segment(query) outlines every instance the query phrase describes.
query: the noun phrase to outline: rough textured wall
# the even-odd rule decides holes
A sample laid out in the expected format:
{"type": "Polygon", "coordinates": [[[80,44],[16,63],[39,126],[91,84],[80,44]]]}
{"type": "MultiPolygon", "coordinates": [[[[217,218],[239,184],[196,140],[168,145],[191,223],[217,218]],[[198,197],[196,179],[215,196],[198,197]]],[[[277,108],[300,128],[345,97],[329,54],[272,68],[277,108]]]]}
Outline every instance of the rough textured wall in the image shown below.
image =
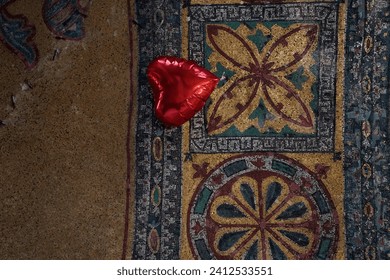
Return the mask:
{"type": "Polygon", "coordinates": [[[117,259],[121,256],[123,233],[123,216],[125,204],[126,156],[125,148],[127,129],[129,86],[129,53],[127,0],[92,1],[85,19],[85,37],[77,41],[60,39],[48,29],[43,20],[42,1],[15,0],[6,7],[10,15],[24,14],[30,23],[35,25],[36,33],[34,40],[40,56],[37,66],[28,71],[22,61],[4,45],[0,44],[0,135],[0,259],[53,259],[117,259]]]}

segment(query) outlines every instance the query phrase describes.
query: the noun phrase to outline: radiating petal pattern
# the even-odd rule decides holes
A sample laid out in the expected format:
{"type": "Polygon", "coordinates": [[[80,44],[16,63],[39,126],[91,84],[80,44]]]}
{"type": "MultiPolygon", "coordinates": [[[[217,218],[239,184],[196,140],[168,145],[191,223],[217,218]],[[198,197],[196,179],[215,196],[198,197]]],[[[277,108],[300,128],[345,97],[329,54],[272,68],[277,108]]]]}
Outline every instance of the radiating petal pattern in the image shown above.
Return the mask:
{"type": "Polygon", "coordinates": [[[228,232],[222,235],[218,243],[218,249],[221,251],[226,251],[232,247],[236,243],[249,231],[247,230],[242,230],[244,231],[232,232],[228,232]]]}
{"type": "Polygon", "coordinates": [[[258,240],[256,240],[248,250],[246,254],[244,259],[247,260],[257,260],[258,252],[258,240]]]}
{"type": "Polygon", "coordinates": [[[256,208],[256,206],[254,196],[254,192],[251,187],[248,183],[244,183],[240,185],[240,190],[242,195],[246,201],[251,207],[254,211],[256,208]]]}
{"type": "Polygon", "coordinates": [[[284,211],[275,219],[280,220],[284,220],[296,218],[301,217],[305,212],[306,214],[307,209],[304,203],[303,202],[299,202],[290,206],[284,211]]]}
{"type": "Polygon", "coordinates": [[[308,204],[304,197],[294,195],[288,192],[288,186],[276,177],[272,176],[260,182],[248,177],[242,177],[232,186],[231,193],[216,198],[213,202],[211,208],[211,218],[218,224],[215,237],[217,244],[216,250],[222,255],[233,254],[240,258],[259,258],[259,254],[267,254],[276,259],[285,259],[287,255],[302,254],[312,244],[313,234],[307,223],[310,219],[308,204]],[[256,249],[253,244],[257,244],[256,249]],[[266,253],[267,247],[269,251],[266,253]]]}
{"type": "Polygon", "coordinates": [[[222,204],[217,207],[217,212],[216,212],[219,216],[227,218],[234,218],[234,217],[238,218],[245,217],[245,215],[236,207],[230,204],[222,204]]]}
{"type": "Polygon", "coordinates": [[[193,196],[190,204],[188,236],[194,257],[202,259],[320,259],[334,258],[337,247],[338,237],[338,218],[335,211],[329,212],[335,207],[325,186],[315,173],[295,160],[275,153],[260,153],[235,156],[225,161],[219,166],[210,171],[200,184],[193,196]]]}
{"type": "Polygon", "coordinates": [[[269,238],[268,240],[271,252],[272,258],[275,260],[286,260],[287,258],[283,251],[280,248],[275,242],[272,238],[269,238]]]}
{"type": "Polygon", "coordinates": [[[272,182],[268,187],[267,191],[266,202],[266,210],[269,210],[270,208],[278,198],[280,196],[282,188],[281,184],[278,182],[272,182]]]}
{"type": "Polygon", "coordinates": [[[216,199],[211,206],[212,217],[218,224],[226,226],[233,226],[243,224],[249,225],[248,224],[256,225],[256,217],[250,212],[248,212],[248,208],[243,205],[239,198],[235,197],[225,196],[221,196],[216,199]]]}
{"type": "Polygon", "coordinates": [[[278,231],[281,233],[292,241],[300,246],[307,246],[309,243],[309,238],[304,234],[297,232],[282,230],[278,231]]]}

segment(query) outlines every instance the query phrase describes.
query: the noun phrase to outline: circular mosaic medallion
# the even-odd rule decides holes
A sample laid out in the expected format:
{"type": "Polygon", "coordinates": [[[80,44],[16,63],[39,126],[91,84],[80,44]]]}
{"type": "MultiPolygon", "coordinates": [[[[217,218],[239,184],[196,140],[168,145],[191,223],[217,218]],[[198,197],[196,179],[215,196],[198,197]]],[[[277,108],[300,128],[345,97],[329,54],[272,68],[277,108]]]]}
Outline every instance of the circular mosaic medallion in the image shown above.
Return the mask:
{"type": "Polygon", "coordinates": [[[208,175],[199,185],[191,201],[187,224],[189,241],[194,257],[200,259],[326,259],[333,258],[337,244],[338,230],[338,220],[336,211],[330,196],[322,182],[309,170],[299,163],[282,155],[268,153],[233,157],[224,162],[212,171],[208,175]]]}

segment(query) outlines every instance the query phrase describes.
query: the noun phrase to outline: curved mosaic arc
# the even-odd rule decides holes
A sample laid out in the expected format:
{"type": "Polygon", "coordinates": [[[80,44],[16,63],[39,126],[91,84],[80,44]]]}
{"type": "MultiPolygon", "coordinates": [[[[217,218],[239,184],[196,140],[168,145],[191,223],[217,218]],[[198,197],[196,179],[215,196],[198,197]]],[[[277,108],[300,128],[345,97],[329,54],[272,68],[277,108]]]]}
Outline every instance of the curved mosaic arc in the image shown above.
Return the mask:
{"type": "Polygon", "coordinates": [[[316,178],[312,172],[298,162],[281,155],[269,154],[242,155],[230,158],[212,171],[208,175],[200,184],[191,201],[188,218],[188,237],[194,257],[200,259],[330,259],[334,257],[338,241],[338,218],[331,197],[322,182],[316,178]]]}
{"type": "Polygon", "coordinates": [[[33,68],[38,61],[39,55],[36,45],[32,41],[36,31],[34,25],[30,24],[25,16],[21,15],[11,15],[7,10],[7,6],[15,0],[2,0],[0,3],[0,40],[13,52],[22,60],[27,68],[33,68]]]}

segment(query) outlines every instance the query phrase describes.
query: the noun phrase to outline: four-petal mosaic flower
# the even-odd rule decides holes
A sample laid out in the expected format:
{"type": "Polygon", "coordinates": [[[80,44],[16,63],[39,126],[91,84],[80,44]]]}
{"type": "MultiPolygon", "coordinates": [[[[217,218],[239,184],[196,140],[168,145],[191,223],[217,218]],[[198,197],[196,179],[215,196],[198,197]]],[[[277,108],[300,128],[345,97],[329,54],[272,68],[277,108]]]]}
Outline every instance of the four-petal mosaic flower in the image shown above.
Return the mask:
{"type": "Polygon", "coordinates": [[[265,103],[266,109],[272,113],[276,118],[269,122],[269,126],[276,131],[280,131],[287,126],[300,133],[313,133],[315,128],[315,118],[311,103],[314,97],[312,90],[316,77],[311,73],[310,68],[314,63],[313,54],[317,46],[319,27],[315,24],[294,23],[285,28],[276,25],[269,29],[261,24],[256,25],[256,29],[271,38],[260,48],[247,37],[259,36],[254,31],[244,25],[240,25],[236,30],[223,24],[207,24],[207,44],[212,50],[209,60],[213,70],[217,70],[217,64],[221,64],[227,70],[234,73],[228,82],[214,92],[212,96],[212,101],[207,111],[207,128],[209,134],[220,134],[235,125],[241,132],[251,126],[256,126],[260,131],[265,129],[256,123],[248,120],[251,113],[258,107],[261,100],[265,103]],[[286,77],[293,75],[300,70],[304,72],[306,80],[303,84],[296,85],[286,77]]]}

